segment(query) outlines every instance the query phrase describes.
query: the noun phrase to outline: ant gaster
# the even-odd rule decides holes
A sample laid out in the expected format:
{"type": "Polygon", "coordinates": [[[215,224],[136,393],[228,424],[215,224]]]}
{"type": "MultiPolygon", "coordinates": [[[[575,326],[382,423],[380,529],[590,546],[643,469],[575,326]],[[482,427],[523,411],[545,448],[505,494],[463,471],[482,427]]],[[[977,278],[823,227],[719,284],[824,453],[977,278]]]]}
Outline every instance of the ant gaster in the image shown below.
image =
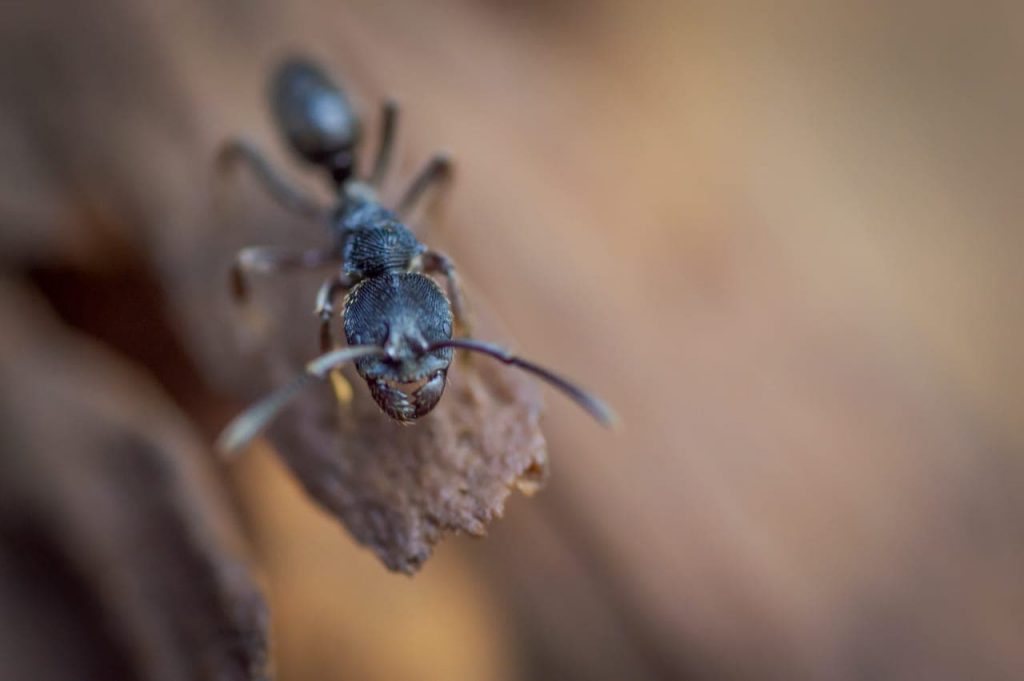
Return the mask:
{"type": "Polygon", "coordinates": [[[332,370],[352,361],[379,407],[392,419],[408,425],[431,411],[441,399],[455,348],[480,353],[533,373],[561,390],[603,424],[612,424],[615,415],[599,399],[549,370],[518,357],[497,346],[468,337],[468,325],[456,270],[448,257],[422,244],[402,220],[431,188],[449,178],[452,169],[447,156],[437,153],[412,181],[393,212],[378,202],[377,190],[390,166],[398,116],[397,104],[387,100],[382,107],[382,131],[373,166],[365,180],[357,173],[357,152],[362,136],[361,124],[344,92],[333,84],[315,64],[303,59],[290,59],[281,66],[271,83],[271,103],[278,127],[293,151],[307,162],[326,171],[338,196],[336,204],[327,210],[281,177],[252,143],[237,139],[226,144],[219,157],[220,165],[245,163],[280,204],[297,213],[326,221],[333,242],[328,248],[300,251],[263,247],[244,248],[236,257],[231,273],[233,294],[239,302],[247,296],[246,275],[335,266],[336,272],[319,288],[314,312],[320,320],[321,353],[296,380],[249,408],[227,426],[218,443],[224,451],[244,447],[308,383],[326,378],[332,370]],[[338,297],[345,296],[341,315],[347,346],[337,347],[330,323],[338,297]],[[427,274],[443,275],[447,284],[447,296],[427,274]],[[456,325],[467,337],[452,338],[456,325]]]}

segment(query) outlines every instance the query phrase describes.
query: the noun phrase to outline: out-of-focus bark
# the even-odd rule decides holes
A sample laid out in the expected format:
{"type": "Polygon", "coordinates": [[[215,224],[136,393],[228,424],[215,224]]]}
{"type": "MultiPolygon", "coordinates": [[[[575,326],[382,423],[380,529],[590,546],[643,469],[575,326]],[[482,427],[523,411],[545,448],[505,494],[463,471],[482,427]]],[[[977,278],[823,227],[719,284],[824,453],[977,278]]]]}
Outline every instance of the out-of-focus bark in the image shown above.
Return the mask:
{"type": "Polygon", "coordinates": [[[46,315],[44,301],[6,280],[0,287],[0,318],[5,320],[0,346],[0,411],[3,455],[0,462],[0,654],[4,679],[50,679],[258,680],[268,678],[268,620],[263,598],[253,582],[233,520],[203,458],[203,448],[178,414],[143,375],[89,340],[77,337],[46,315]]]}

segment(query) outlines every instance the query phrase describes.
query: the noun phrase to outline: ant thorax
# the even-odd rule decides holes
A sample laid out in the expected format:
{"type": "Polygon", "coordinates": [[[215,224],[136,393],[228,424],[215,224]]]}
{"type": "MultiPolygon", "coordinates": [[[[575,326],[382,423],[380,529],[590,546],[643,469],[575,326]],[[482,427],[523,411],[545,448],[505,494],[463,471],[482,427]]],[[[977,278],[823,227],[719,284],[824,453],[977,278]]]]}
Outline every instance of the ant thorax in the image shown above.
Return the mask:
{"type": "Polygon", "coordinates": [[[346,236],[343,254],[345,273],[355,278],[376,277],[387,273],[408,271],[415,257],[424,251],[425,247],[417,240],[410,230],[396,220],[386,218],[378,221],[374,225],[349,231],[346,236]]]}

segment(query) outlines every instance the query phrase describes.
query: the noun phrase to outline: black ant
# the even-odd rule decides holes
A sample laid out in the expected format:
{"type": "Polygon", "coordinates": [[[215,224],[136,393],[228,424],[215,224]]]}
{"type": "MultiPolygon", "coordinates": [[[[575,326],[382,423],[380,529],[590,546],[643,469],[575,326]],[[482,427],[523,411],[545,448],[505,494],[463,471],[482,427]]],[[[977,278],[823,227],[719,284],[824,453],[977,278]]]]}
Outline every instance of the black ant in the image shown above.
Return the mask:
{"type": "Polygon", "coordinates": [[[614,422],[613,412],[596,397],[549,370],[513,355],[501,347],[467,337],[452,338],[455,324],[467,331],[463,298],[455,268],[447,256],[426,246],[401,221],[429,190],[451,176],[451,163],[445,155],[437,153],[413,180],[393,212],[378,202],[377,191],[390,166],[398,116],[397,104],[386,100],[382,107],[382,131],[373,167],[366,180],[357,176],[357,151],[362,135],[360,121],[346,96],[315,64],[303,59],[290,59],[281,66],[271,83],[271,101],[277,124],[293,151],[304,160],[326,171],[339,197],[336,205],[326,210],[282,178],[252,144],[238,139],[227,143],[220,154],[221,163],[245,162],[279,203],[297,213],[326,220],[333,242],[328,248],[296,252],[264,247],[245,248],[238,253],[231,271],[233,295],[239,301],[247,297],[246,275],[339,265],[338,271],[321,285],[314,310],[320,321],[321,355],[309,363],[297,379],[246,410],[224,429],[218,445],[229,452],[245,445],[309,382],[325,379],[333,369],[352,361],[380,408],[392,419],[408,425],[433,410],[442,395],[455,348],[480,353],[535,374],[561,390],[605,426],[614,422]],[[337,348],[330,325],[336,299],[346,293],[341,315],[348,346],[337,348]],[[447,296],[427,273],[444,275],[447,283],[447,296]]]}

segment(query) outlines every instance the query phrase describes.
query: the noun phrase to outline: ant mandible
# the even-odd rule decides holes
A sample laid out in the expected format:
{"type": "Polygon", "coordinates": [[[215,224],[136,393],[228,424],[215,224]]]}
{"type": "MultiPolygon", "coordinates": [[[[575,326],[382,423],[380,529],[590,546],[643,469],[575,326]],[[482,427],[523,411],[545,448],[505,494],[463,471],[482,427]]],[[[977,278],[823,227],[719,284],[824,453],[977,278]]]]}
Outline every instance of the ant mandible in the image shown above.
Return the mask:
{"type": "Polygon", "coordinates": [[[357,152],[362,136],[360,121],[344,92],[334,85],[318,66],[306,59],[294,58],[282,63],[271,83],[271,103],[279,129],[297,156],[327,172],[339,199],[329,210],[281,178],[255,146],[241,139],[228,142],[219,155],[220,165],[246,163],[276,201],[300,215],[325,220],[333,243],[326,248],[296,252],[266,247],[249,247],[238,252],[230,273],[235,301],[247,298],[246,275],[335,266],[340,268],[319,288],[314,311],[320,322],[321,355],[309,362],[300,376],[240,414],[224,430],[217,445],[226,452],[246,446],[308,383],[325,379],[333,369],[352,361],[378,406],[393,420],[408,425],[430,412],[442,397],[455,348],[480,353],[532,373],[558,388],[605,426],[614,423],[614,413],[598,398],[550,370],[516,356],[501,347],[465,336],[452,338],[455,325],[468,332],[462,293],[455,267],[447,256],[422,244],[402,221],[429,190],[451,176],[451,160],[437,153],[414,178],[393,212],[379,203],[377,191],[391,164],[399,107],[390,99],[382,105],[382,131],[371,173],[363,180],[357,173],[357,152]],[[344,294],[342,317],[347,346],[339,347],[330,326],[337,299],[344,294]],[[447,284],[447,296],[427,274],[443,275],[447,284]]]}

